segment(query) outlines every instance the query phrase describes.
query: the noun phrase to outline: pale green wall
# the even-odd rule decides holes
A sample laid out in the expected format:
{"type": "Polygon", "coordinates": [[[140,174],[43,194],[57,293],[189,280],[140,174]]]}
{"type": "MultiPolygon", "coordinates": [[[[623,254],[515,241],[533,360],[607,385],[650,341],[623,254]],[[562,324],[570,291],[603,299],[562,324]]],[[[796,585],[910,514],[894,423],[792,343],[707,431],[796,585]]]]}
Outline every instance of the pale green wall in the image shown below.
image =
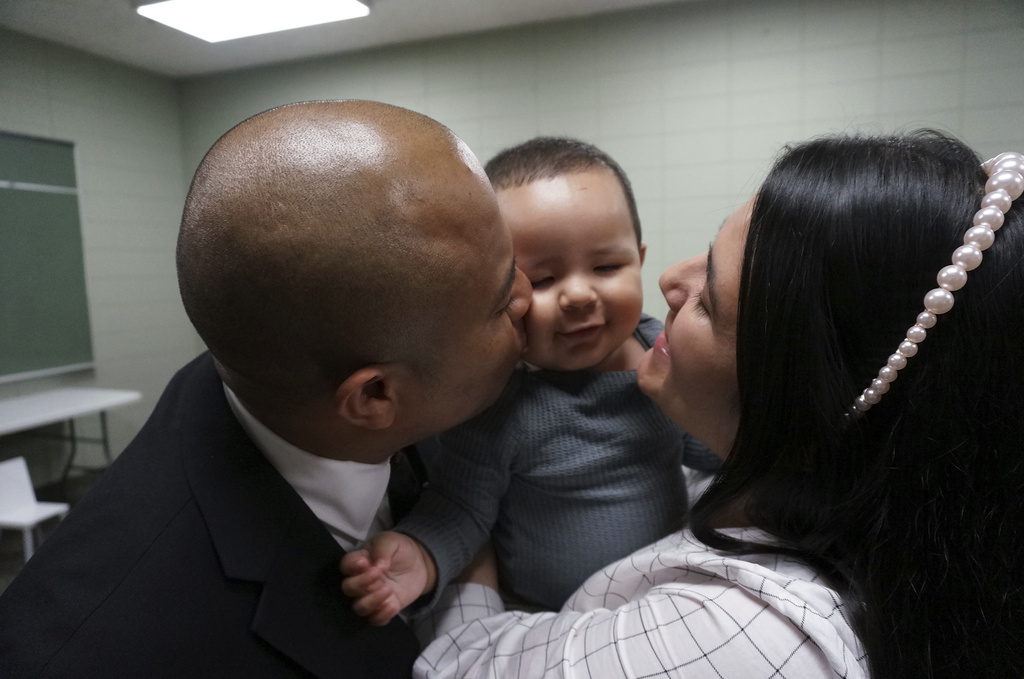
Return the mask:
{"type": "Polygon", "coordinates": [[[984,153],[1024,148],[1024,34],[1019,3],[1008,0],[925,0],[918,2],[871,0],[727,0],[689,3],[409,45],[186,81],[181,87],[186,170],[191,172],[207,147],[232,123],[275,105],[316,98],[370,98],[405,106],[437,118],[465,139],[483,161],[506,146],[538,134],[573,134],[600,145],[620,161],[634,182],[648,250],[645,272],[646,309],[662,317],[666,308],[657,288],[657,275],[671,263],[703,251],[724,217],[755,190],[771,158],[784,143],[829,131],[881,131],[932,125],[956,133],[984,153]]]}
{"type": "MultiPolygon", "coordinates": [[[[658,273],[670,264],[703,251],[724,217],[753,191],[780,145],[828,131],[878,131],[933,126],[954,132],[985,154],[1024,147],[1024,23],[1017,0],[720,0],[689,3],[386,48],[176,82],[0,30],[0,129],[74,141],[77,151],[88,289],[98,369],[95,374],[61,380],[141,389],[147,397],[141,405],[111,413],[118,450],[140,424],[174,370],[201,349],[179,303],[173,268],[173,245],[187,181],[205,151],[221,133],[246,117],[276,105],[309,99],[370,98],[405,106],[433,116],[460,134],[484,161],[501,148],[538,134],[570,134],[598,143],[621,162],[635,183],[648,249],[645,279],[648,311],[662,317],[666,309],[656,287],[658,273]]],[[[0,458],[20,449],[9,437],[0,440],[0,458]]],[[[32,383],[0,390],[0,396],[47,386],[32,383]]]]}
{"type": "MultiPolygon", "coordinates": [[[[177,290],[173,253],[186,185],[183,177],[181,124],[175,84],[170,80],[0,29],[0,130],[74,142],[86,280],[96,370],[54,378],[0,385],[0,397],[28,393],[55,386],[88,385],[135,389],[145,394],[142,402],[110,412],[108,416],[114,451],[120,451],[138,431],[173,371],[197,352],[197,341],[182,308],[177,290]]],[[[53,477],[63,460],[57,451],[40,450],[46,441],[17,434],[0,438],[0,458],[26,453],[37,483],[53,477]]],[[[89,465],[101,460],[97,446],[83,447],[80,459],[89,465]]],[[[98,434],[98,418],[81,419],[80,426],[85,435],[98,434]]]]}

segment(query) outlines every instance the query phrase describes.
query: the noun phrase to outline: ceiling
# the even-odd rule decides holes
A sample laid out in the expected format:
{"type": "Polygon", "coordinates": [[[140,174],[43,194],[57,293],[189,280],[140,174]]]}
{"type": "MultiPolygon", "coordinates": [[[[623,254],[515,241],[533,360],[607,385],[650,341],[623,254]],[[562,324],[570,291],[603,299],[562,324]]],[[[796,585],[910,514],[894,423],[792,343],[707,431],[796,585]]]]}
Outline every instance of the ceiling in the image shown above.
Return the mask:
{"type": "Polygon", "coordinates": [[[142,17],[135,12],[133,0],[0,0],[0,26],[174,78],[188,77],[296,59],[496,28],[688,0],[373,0],[369,17],[210,44],[142,17]]]}

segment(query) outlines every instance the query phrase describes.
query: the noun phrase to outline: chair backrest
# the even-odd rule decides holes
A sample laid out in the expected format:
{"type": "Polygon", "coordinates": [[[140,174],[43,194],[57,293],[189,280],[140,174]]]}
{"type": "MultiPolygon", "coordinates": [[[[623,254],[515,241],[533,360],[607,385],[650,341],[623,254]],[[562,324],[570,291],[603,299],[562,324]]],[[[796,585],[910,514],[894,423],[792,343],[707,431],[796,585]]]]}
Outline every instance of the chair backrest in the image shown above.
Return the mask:
{"type": "Polygon", "coordinates": [[[23,507],[30,507],[36,505],[36,497],[25,459],[21,457],[17,457],[0,462],[0,513],[23,507]]]}

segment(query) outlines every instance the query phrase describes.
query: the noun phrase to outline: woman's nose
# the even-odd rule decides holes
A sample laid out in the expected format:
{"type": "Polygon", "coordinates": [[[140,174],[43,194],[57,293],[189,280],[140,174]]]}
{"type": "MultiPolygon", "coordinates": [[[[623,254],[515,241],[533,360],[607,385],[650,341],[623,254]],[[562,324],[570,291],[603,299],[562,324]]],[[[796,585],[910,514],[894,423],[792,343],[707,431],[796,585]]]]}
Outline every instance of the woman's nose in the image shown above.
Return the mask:
{"type": "Polygon", "coordinates": [[[581,277],[575,276],[565,279],[559,293],[559,306],[564,309],[581,308],[592,304],[596,301],[597,296],[592,286],[581,277]]]}
{"type": "Polygon", "coordinates": [[[659,279],[659,285],[670,309],[677,312],[693,293],[695,286],[700,285],[706,270],[707,254],[705,253],[699,256],[688,259],[673,265],[663,272],[659,279]]]}

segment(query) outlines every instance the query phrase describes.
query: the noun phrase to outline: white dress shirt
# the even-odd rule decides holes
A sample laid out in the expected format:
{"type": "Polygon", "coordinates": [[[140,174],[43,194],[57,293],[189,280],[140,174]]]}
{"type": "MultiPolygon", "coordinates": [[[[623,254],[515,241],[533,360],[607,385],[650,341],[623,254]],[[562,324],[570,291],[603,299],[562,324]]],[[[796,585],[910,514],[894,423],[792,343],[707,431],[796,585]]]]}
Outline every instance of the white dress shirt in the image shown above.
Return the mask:
{"type": "MultiPolygon", "coordinates": [[[[669,536],[592,575],[558,613],[504,612],[499,596],[482,585],[452,586],[432,613],[421,624],[421,640],[437,637],[414,665],[415,678],[485,677],[497,679],[557,677],[610,679],[648,677],[742,679],[843,677],[857,679],[868,677],[865,655],[849,624],[845,603],[810,568],[794,560],[774,555],[732,556],[708,548],[686,531],[669,536]]],[[[730,529],[723,532],[756,542],[768,542],[766,534],[756,530],[730,529]]]]}
{"type": "Polygon", "coordinates": [[[284,440],[256,419],[244,406],[233,392],[225,384],[224,389],[230,406],[246,433],[271,463],[300,496],[344,549],[351,550],[373,535],[389,528],[393,525],[386,493],[390,474],[390,463],[370,464],[325,458],[302,450],[284,440]]]}

